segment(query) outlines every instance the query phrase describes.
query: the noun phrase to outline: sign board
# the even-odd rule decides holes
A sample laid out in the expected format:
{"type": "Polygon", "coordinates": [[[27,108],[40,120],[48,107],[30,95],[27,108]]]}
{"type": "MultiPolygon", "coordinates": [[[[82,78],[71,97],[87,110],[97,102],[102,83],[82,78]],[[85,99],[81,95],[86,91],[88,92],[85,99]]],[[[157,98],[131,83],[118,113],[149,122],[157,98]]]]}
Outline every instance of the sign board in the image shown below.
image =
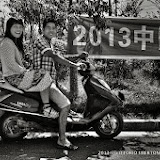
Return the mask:
{"type": "Polygon", "coordinates": [[[92,18],[80,17],[77,21],[77,25],[70,26],[68,34],[68,54],[75,54],[80,52],[85,51],[89,52],[90,57],[97,58],[130,58],[159,59],[160,57],[160,20],[156,19],[151,19],[129,18],[106,18],[107,28],[103,30],[97,30],[93,21],[92,18]]]}

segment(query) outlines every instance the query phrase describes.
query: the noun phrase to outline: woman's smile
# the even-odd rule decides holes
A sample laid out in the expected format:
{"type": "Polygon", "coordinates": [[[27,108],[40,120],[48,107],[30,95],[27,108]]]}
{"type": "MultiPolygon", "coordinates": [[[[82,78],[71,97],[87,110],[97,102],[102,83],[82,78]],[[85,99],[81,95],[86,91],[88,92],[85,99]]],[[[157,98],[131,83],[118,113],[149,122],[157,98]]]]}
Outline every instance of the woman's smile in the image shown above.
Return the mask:
{"type": "Polygon", "coordinates": [[[23,26],[19,24],[14,24],[11,28],[11,32],[12,36],[16,37],[14,38],[19,38],[22,34],[23,30],[23,26]]]}

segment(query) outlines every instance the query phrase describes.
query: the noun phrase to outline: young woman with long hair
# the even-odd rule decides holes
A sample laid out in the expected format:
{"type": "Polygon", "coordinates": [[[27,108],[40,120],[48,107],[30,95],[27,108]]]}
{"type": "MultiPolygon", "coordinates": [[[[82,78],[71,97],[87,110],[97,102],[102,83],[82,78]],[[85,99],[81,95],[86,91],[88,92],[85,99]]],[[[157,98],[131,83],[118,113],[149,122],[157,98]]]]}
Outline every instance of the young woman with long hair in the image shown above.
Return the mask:
{"type": "Polygon", "coordinates": [[[40,92],[42,100],[44,104],[44,106],[48,106],[49,104],[49,88],[52,82],[52,78],[51,78],[49,73],[41,69],[41,70],[26,69],[23,64],[24,53],[23,46],[23,34],[24,26],[22,20],[13,18],[9,18],[6,25],[6,29],[4,38],[0,47],[0,57],[2,65],[2,73],[5,80],[10,84],[15,87],[25,91],[40,92]]]}

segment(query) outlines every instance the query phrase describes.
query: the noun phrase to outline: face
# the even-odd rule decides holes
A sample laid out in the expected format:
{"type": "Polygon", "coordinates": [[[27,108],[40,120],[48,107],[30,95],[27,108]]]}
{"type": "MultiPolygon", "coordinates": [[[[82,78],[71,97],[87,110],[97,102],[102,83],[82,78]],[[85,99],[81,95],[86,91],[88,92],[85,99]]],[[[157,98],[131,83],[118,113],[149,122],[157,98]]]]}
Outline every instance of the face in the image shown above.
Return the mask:
{"type": "Polygon", "coordinates": [[[56,26],[53,22],[48,22],[50,23],[47,23],[43,31],[44,36],[50,40],[54,37],[56,37],[56,35],[57,31],[56,26]]]}
{"type": "Polygon", "coordinates": [[[21,34],[22,36],[23,30],[23,26],[20,24],[13,24],[10,31],[11,31],[12,36],[16,38],[20,38],[21,34]]]}

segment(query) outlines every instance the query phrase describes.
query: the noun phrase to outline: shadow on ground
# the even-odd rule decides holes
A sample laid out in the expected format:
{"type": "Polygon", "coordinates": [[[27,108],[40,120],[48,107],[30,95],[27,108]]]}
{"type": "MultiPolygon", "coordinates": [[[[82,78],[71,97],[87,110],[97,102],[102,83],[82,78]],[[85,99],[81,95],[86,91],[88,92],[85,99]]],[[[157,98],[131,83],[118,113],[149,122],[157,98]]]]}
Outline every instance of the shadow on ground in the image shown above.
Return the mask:
{"type": "Polygon", "coordinates": [[[25,139],[21,141],[11,142],[7,142],[1,141],[0,144],[0,156],[7,157],[8,157],[8,159],[0,159],[3,160],[10,160],[9,157],[13,160],[38,160],[43,157],[52,158],[57,158],[64,157],[66,153],[68,156],[71,160],[84,160],[93,155],[97,155],[100,152],[106,151],[110,151],[115,150],[113,151],[118,151],[123,149],[123,141],[121,140],[107,140],[101,139],[98,137],[71,137],[69,138],[74,144],[79,146],[79,149],[76,151],[69,151],[69,152],[61,150],[56,148],[57,137],[50,137],[48,138],[29,139],[25,139]]]}
{"type": "MultiPolygon", "coordinates": [[[[79,146],[79,149],[76,151],[69,151],[69,152],[62,150],[56,148],[57,136],[58,135],[53,134],[53,135],[49,137],[40,137],[44,134],[41,135],[37,133],[36,134],[32,134],[26,138],[29,138],[27,139],[23,139],[22,141],[10,142],[0,141],[0,159],[3,160],[40,160],[40,158],[49,158],[46,160],[54,160],[50,158],[53,158],[63,160],[67,160],[67,159],[62,159],[62,157],[68,157],[68,159],[69,160],[90,160],[90,159],[94,160],[109,159],[107,158],[119,159],[119,155],[122,159],[128,158],[132,159],[135,158],[139,158],[143,159],[144,155],[137,155],[136,157],[129,155],[120,155],[114,154],[122,151],[126,152],[129,151],[137,152],[146,151],[151,151],[155,149],[160,147],[160,143],[159,139],[156,138],[159,137],[159,133],[153,135],[152,131],[151,133],[143,137],[144,138],[135,137],[119,139],[114,139],[110,140],[102,139],[97,136],[94,135],[92,136],[82,133],[75,134],[75,137],[71,132],[71,135],[68,135],[70,141],[74,144],[79,146]]],[[[148,155],[148,158],[155,158],[155,156],[153,155],[148,155]]]]}

